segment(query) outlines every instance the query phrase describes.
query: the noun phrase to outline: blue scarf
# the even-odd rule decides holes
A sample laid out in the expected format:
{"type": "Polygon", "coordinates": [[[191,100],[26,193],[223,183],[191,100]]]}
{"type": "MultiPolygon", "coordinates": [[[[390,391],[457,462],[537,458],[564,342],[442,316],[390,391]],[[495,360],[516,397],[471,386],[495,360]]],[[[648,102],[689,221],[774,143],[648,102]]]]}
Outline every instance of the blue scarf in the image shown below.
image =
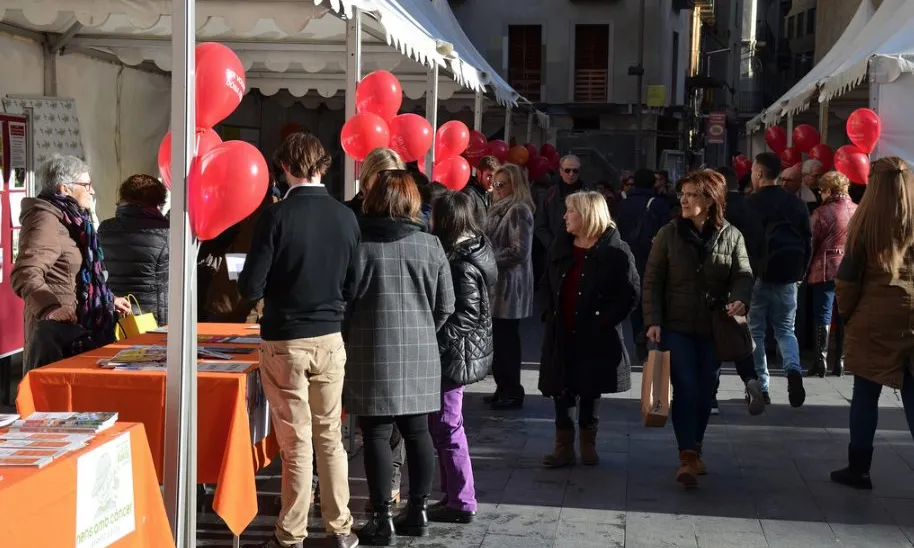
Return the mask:
{"type": "Polygon", "coordinates": [[[81,208],[76,200],[71,197],[58,194],[50,197],[44,196],[40,197],[62,210],[64,224],[80,249],[83,259],[76,281],[77,309],[77,323],[87,330],[95,343],[100,347],[114,342],[115,317],[114,308],[114,297],[107,285],[107,275],[103,261],[103,253],[98,241],[96,231],[87,211],[81,208]]]}

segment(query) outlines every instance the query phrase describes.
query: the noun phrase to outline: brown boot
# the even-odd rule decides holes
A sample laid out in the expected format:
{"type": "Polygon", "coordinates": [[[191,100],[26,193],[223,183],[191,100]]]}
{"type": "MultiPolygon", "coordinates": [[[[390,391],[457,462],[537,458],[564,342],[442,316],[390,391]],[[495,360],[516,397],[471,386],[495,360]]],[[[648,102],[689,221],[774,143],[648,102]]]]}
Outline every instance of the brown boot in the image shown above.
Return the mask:
{"type": "Polygon", "coordinates": [[[696,451],[680,451],[680,465],[677,470],[676,481],[688,488],[697,486],[697,479],[696,464],[698,460],[698,455],[696,451]]]}
{"type": "Polygon", "coordinates": [[[702,476],[707,475],[708,472],[705,464],[701,458],[703,449],[702,444],[696,444],[696,451],[697,457],[694,466],[695,471],[698,476],[702,476]]]}
{"type": "Polygon", "coordinates": [[[599,464],[599,457],[596,451],[596,437],[598,428],[596,424],[585,428],[581,427],[579,433],[579,445],[582,465],[594,466],[599,464]]]}
{"type": "Polygon", "coordinates": [[[575,432],[574,427],[570,429],[556,429],[555,447],[552,453],[544,456],[542,462],[548,468],[556,468],[574,465],[576,461],[575,451],[574,453],[575,432]]]}

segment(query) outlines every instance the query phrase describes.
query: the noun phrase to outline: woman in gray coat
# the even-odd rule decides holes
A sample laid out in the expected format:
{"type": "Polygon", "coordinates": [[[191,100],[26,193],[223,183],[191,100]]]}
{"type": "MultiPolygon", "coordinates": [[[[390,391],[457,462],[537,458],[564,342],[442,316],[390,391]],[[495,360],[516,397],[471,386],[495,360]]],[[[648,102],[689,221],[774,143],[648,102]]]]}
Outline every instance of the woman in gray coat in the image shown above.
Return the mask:
{"type": "Polygon", "coordinates": [[[532,248],[534,229],[534,206],[529,187],[522,170],[513,164],[506,164],[495,173],[493,185],[493,203],[489,210],[487,233],[495,251],[498,270],[498,280],[492,291],[492,303],[494,350],[493,373],[497,387],[496,392],[485,400],[495,409],[518,409],[523,406],[524,390],[521,384],[521,359],[520,320],[533,315],[534,279],[532,264],[532,248]]]}
{"type": "Polygon", "coordinates": [[[393,542],[392,535],[425,536],[428,530],[426,509],[435,471],[432,441],[428,427],[428,414],[440,410],[441,386],[441,365],[436,334],[454,310],[455,299],[448,260],[439,239],[423,231],[419,215],[421,203],[419,192],[410,174],[404,170],[383,171],[365,197],[360,225],[362,238],[359,248],[360,277],[347,319],[347,358],[345,389],[347,411],[358,417],[364,440],[364,461],[371,505],[368,524],[357,534],[363,544],[386,546],[393,542]],[[406,512],[393,524],[391,493],[392,455],[389,441],[395,423],[405,440],[409,477],[409,504],[406,512]]]}

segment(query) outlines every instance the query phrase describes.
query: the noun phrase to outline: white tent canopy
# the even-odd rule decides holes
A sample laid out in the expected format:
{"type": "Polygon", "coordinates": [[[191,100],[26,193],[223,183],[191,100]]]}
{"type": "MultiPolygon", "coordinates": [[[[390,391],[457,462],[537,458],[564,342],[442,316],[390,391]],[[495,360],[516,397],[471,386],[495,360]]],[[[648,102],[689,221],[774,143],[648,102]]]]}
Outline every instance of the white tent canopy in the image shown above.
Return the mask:
{"type": "MultiPolygon", "coordinates": [[[[765,110],[747,123],[747,128],[750,134],[763,126],[767,127],[777,124],[782,117],[807,108],[810,100],[816,93],[820,81],[831,73],[831,70],[849,56],[853,44],[867,26],[874,14],[874,9],[871,0],[862,0],[858,9],[842,35],[825,56],[806,75],[781,97],[765,110]]],[[[899,5],[905,0],[885,0],[883,6],[890,5],[899,5]]]]}

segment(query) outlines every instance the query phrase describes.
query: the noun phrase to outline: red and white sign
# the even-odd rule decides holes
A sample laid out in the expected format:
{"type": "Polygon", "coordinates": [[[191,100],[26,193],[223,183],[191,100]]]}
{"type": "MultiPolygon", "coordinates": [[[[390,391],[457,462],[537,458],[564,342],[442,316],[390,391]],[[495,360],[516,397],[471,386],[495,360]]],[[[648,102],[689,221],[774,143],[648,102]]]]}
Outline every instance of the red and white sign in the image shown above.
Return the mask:
{"type": "Polygon", "coordinates": [[[726,132],[726,112],[713,112],[709,114],[706,123],[706,144],[722,144],[725,142],[726,132]]]}

